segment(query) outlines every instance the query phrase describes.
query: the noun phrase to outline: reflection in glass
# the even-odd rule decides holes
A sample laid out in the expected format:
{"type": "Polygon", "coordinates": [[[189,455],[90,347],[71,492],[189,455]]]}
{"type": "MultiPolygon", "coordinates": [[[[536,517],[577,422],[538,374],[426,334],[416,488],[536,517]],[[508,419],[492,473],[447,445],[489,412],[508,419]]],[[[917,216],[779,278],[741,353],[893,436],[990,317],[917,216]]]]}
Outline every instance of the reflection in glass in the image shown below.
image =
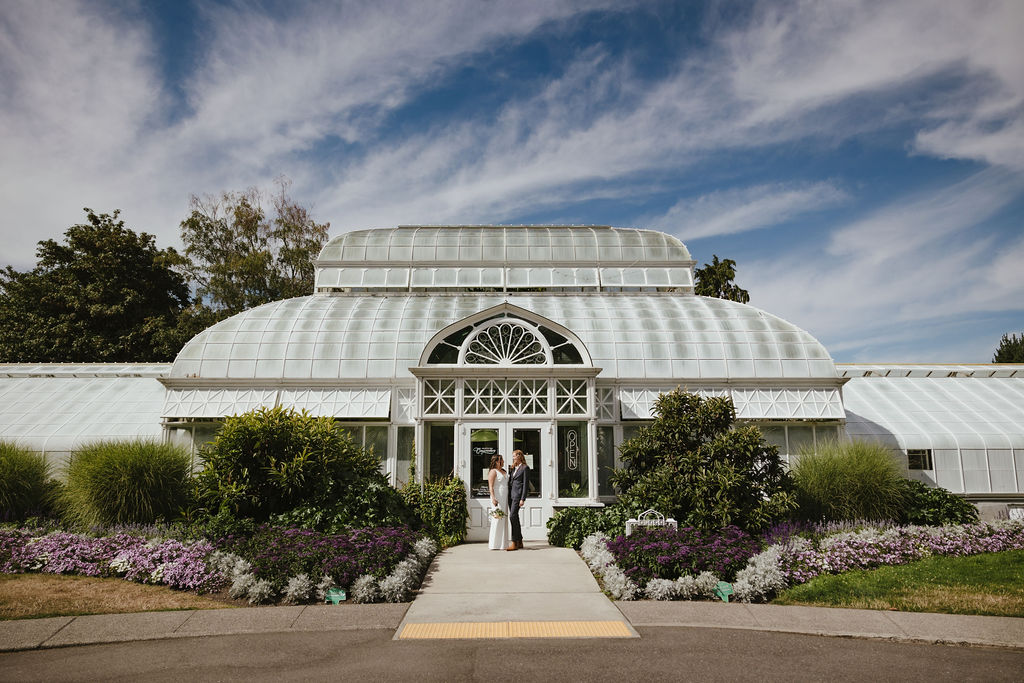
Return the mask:
{"type": "Polygon", "coordinates": [[[589,496],[589,462],[587,450],[587,424],[583,422],[559,422],[557,432],[558,455],[557,460],[557,484],[560,498],[580,498],[589,496]]]}
{"type": "Polygon", "coordinates": [[[409,472],[414,456],[414,442],[415,428],[410,426],[401,426],[397,428],[396,449],[397,457],[394,481],[396,486],[400,487],[409,481],[409,472]]]}
{"type": "Polygon", "coordinates": [[[490,494],[488,482],[489,468],[491,457],[499,453],[498,438],[498,430],[489,428],[471,428],[470,433],[470,487],[471,495],[476,498],[488,498],[490,494]]]}
{"type": "Polygon", "coordinates": [[[454,472],[455,434],[454,424],[425,423],[425,439],[427,443],[427,447],[424,453],[424,474],[427,479],[433,481],[450,475],[454,472]]]}
{"type": "MultiPolygon", "coordinates": [[[[541,446],[541,429],[515,428],[512,432],[512,450],[522,450],[524,454],[526,463],[529,469],[527,498],[540,498],[541,484],[540,462],[541,446]]],[[[511,453],[508,459],[507,466],[511,466],[511,453]]]]}
{"type": "Polygon", "coordinates": [[[612,474],[619,465],[614,440],[614,428],[610,426],[597,426],[597,455],[599,496],[609,496],[616,495],[610,479],[612,474]]]}

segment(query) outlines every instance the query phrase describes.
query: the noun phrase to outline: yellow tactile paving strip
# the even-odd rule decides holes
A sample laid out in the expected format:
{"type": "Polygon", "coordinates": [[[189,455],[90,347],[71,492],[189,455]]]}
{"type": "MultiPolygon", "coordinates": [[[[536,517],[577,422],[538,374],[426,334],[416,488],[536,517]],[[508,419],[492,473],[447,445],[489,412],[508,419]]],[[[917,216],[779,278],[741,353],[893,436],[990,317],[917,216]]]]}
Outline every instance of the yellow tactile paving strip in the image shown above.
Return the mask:
{"type": "Polygon", "coordinates": [[[539,621],[535,622],[461,622],[439,623],[413,623],[405,624],[398,639],[490,639],[514,637],[539,638],[599,638],[634,637],[633,633],[622,621],[539,621]]]}

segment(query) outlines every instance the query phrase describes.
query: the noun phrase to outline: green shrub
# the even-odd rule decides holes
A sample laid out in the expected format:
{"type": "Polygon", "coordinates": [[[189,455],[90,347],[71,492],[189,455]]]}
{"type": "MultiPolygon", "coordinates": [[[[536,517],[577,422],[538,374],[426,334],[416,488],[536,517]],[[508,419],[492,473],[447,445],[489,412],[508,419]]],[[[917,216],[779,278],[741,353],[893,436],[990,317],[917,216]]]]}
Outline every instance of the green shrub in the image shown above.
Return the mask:
{"type": "Polygon", "coordinates": [[[421,485],[416,482],[414,469],[410,468],[410,478],[401,490],[401,495],[406,504],[413,509],[428,533],[438,540],[442,547],[447,547],[461,543],[465,540],[468,521],[467,497],[464,483],[460,478],[451,476],[432,481],[428,481],[421,485]]]}
{"type": "Polygon", "coordinates": [[[902,468],[892,452],[883,445],[871,442],[853,441],[849,442],[831,442],[818,447],[818,453],[808,450],[803,450],[791,472],[795,484],[800,516],[810,521],[881,520],[896,520],[900,518],[907,490],[902,468]]]}
{"type": "Polygon", "coordinates": [[[938,526],[954,524],[968,524],[977,522],[979,517],[978,510],[973,504],[943,488],[927,486],[921,482],[913,480],[905,480],[906,491],[901,521],[908,524],[938,526]]]}
{"type": "Polygon", "coordinates": [[[206,516],[245,518],[331,532],[345,528],[409,523],[415,519],[397,491],[390,486],[378,467],[377,456],[365,451],[331,419],[279,407],[271,409],[261,409],[226,419],[220,432],[201,452],[203,468],[196,478],[197,499],[206,516]]]}
{"type": "Polygon", "coordinates": [[[631,510],[655,509],[666,516],[675,518],[681,526],[714,529],[732,525],[748,531],[764,529],[785,516],[795,507],[790,482],[776,448],[766,442],[758,429],[751,426],[734,427],[735,411],[731,398],[703,397],[676,390],[660,396],[655,402],[655,421],[619,447],[624,467],[613,474],[613,484],[620,493],[618,502],[631,510]]]}
{"type": "Polygon", "coordinates": [[[400,493],[382,475],[367,477],[344,488],[336,491],[337,499],[329,501],[316,501],[296,507],[284,513],[270,516],[270,521],[273,525],[310,529],[332,534],[336,534],[355,527],[417,526],[415,513],[405,503],[400,493]]]}
{"type": "Polygon", "coordinates": [[[127,441],[101,441],[81,447],[73,452],[67,468],[67,481],[64,491],[68,518],[81,526],[141,523],[149,524],[159,520],[173,520],[188,506],[190,483],[190,457],[188,451],[180,446],[144,440],[127,441]]]}
{"type": "Polygon", "coordinates": [[[50,478],[50,469],[42,455],[30,449],[5,441],[0,441],[0,521],[20,521],[33,516],[46,516],[52,512],[55,501],[54,493],[59,485],[50,478]]]}
{"type": "Polygon", "coordinates": [[[547,523],[549,545],[564,547],[571,547],[578,550],[586,537],[594,533],[603,533],[612,538],[624,534],[627,519],[637,516],[624,505],[612,505],[604,508],[574,507],[564,508],[554,513],[547,523]]]}

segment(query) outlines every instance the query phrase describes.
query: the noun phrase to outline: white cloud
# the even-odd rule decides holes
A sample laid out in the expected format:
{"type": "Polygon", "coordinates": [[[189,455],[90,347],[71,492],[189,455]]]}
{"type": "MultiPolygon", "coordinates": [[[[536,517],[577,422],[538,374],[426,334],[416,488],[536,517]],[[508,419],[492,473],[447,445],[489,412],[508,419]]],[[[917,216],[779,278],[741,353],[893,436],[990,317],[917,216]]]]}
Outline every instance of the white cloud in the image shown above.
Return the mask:
{"type": "Polygon", "coordinates": [[[736,96],[750,104],[746,119],[751,124],[784,120],[870,93],[902,102],[884,115],[898,117],[912,114],[933,120],[923,125],[917,141],[918,151],[946,158],[968,158],[1020,168],[1024,111],[1024,66],[1019,47],[1024,30],[1024,6],[1017,0],[980,0],[937,4],[928,0],[892,2],[885,0],[800,0],[795,3],[763,2],[752,24],[730,34],[725,41],[731,63],[731,78],[736,96]],[[927,79],[965,75],[974,85],[948,92],[941,102],[930,102],[922,112],[909,105],[913,98],[900,97],[927,79]]]}
{"type": "Polygon", "coordinates": [[[955,185],[937,188],[908,201],[891,204],[841,228],[826,240],[825,250],[814,244],[784,257],[743,264],[743,286],[752,291],[752,303],[807,328],[836,353],[881,346],[897,346],[900,341],[916,338],[922,347],[942,345],[923,338],[923,327],[945,320],[950,325],[970,325],[969,320],[978,314],[1021,311],[1024,298],[1024,279],[1017,264],[1024,262],[1024,238],[1000,239],[990,233],[979,233],[978,227],[1018,197],[1024,185],[1021,175],[987,170],[955,185]]]}
{"type": "Polygon", "coordinates": [[[774,226],[800,215],[832,207],[847,200],[849,195],[831,182],[772,184],[714,192],[696,198],[680,200],[663,215],[643,222],[645,225],[674,234],[685,240],[744,232],[774,226]]]}
{"type": "Polygon", "coordinates": [[[0,24],[0,127],[4,132],[4,150],[0,157],[0,201],[5,207],[4,253],[15,265],[26,266],[38,240],[56,236],[71,224],[84,220],[83,205],[106,211],[121,205],[125,194],[135,192],[131,183],[122,184],[126,175],[134,172],[132,155],[144,135],[144,123],[161,105],[161,89],[151,67],[150,37],[143,27],[125,24],[99,7],[66,1],[39,3],[7,3],[0,24]]]}
{"type": "MultiPolygon", "coordinates": [[[[80,218],[83,204],[103,211],[121,207],[130,226],[156,233],[161,244],[175,243],[189,194],[265,184],[281,172],[294,178],[294,192],[337,230],[398,223],[504,221],[526,214],[567,215],[583,200],[605,198],[636,202],[638,217],[650,215],[643,200],[684,178],[694,163],[739,150],[755,154],[772,145],[811,151],[899,125],[911,127],[907,151],[942,158],[969,159],[1000,168],[1021,168],[1024,151],[1024,66],[1019,46],[1024,10],[1017,0],[936,3],[929,1],[762,2],[746,26],[708,26],[707,42],[666,68],[667,76],[655,83],[636,78],[629,56],[589,45],[566,70],[527,95],[507,100],[499,111],[468,114],[378,140],[389,116],[483,53],[518,42],[545,26],[554,31],[590,7],[619,8],[619,3],[480,3],[463,0],[436,2],[311,4],[273,21],[250,6],[203,5],[203,48],[186,83],[164,84],[156,67],[148,28],[97,3],[8,3],[0,20],[0,128],[4,129],[0,197],[5,206],[4,262],[28,266],[37,240],[57,236],[80,218]],[[304,154],[330,136],[369,145],[365,155],[336,162],[304,154]],[[183,87],[190,110],[171,122],[163,114],[169,85],[183,87]]],[[[760,304],[837,343],[892,337],[893,325],[1010,306],[1023,295],[1015,259],[1023,257],[1021,244],[996,245],[975,227],[1021,193],[1014,175],[992,171],[960,186],[900,200],[840,229],[823,249],[793,259],[794,244],[779,244],[787,257],[743,266],[744,282],[760,304]]],[[[682,201],[654,223],[690,238],[758,230],[825,207],[856,203],[856,179],[808,182],[803,175],[682,201]]]]}

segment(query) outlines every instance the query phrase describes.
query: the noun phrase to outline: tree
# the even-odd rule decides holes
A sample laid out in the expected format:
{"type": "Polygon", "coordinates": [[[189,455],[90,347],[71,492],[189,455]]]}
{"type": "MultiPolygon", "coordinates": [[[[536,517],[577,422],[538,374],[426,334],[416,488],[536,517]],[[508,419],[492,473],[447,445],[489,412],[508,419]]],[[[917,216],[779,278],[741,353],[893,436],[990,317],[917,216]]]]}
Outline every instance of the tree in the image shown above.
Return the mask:
{"type": "Polygon", "coordinates": [[[653,508],[685,525],[714,530],[731,524],[749,531],[760,530],[788,514],[796,505],[791,484],[776,447],[767,443],[758,429],[749,425],[734,427],[735,410],[731,399],[722,397],[703,398],[677,389],[658,398],[655,404],[655,421],[648,427],[642,428],[636,436],[622,443],[620,451],[624,467],[613,474],[612,481],[619,493],[617,505],[633,512],[653,508]]]}
{"type": "Polygon", "coordinates": [[[993,357],[993,363],[1024,363],[1024,334],[1019,336],[1015,334],[1004,334],[1001,339],[998,347],[993,357]]]}
{"type": "Polygon", "coordinates": [[[66,231],[63,244],[50,239],[38,243],[36,268],[21,273],[8,266],[0,273],[0,362],[150,362],[172,359],[184,340],[177,325],[178,316],[191,302],[186,278],[174,269],[184,261],[174,249],[156,249],[154,236],[127,229],[117,210],[110,214],[97,214],[86,207],[87,223],[72,226],[66,231]]]}
{"type": "Polygon", "coordinates": [[[749,303],[749,293],[735,284],[734,280],[736,275],[736,262],[730,258],[720,261],[717,255],[713,255],[713,261],[695,270],[695,293],[698,295],[730,300],[742,303],[749,303]]]}
{"type": "Polygon", "coordinates": [[[275,216],[269,218],[264,208],[265,197],[255,186],[243,192],[224,192],[219,197],[191,198],[191,215],[179,224],[188,262],[186,270],[197,286],[197,294],[223,317],[255,306],[273,301],[312,293],[314,278],[313,260],[326,242],[329,223],[316,223],[307,210],[288,196],[289,182],[282,178],[277,181],[278,192],[270,198],[275,216]]]}

